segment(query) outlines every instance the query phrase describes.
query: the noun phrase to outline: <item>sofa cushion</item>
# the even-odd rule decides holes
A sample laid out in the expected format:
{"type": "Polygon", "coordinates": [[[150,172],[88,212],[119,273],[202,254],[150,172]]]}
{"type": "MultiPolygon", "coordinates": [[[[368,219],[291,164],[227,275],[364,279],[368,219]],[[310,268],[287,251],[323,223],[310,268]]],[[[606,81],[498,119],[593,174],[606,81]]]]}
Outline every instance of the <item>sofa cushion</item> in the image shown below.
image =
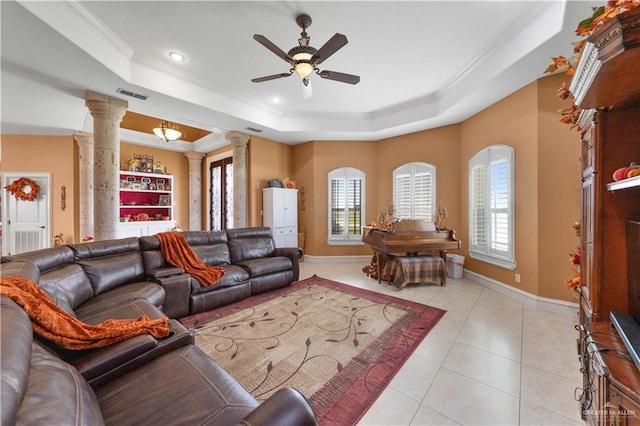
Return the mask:
{"type": "Polygon", "coordinates": [[[40,272],[37,266],[33,262],[26,260],[22,260],[13,258],[13,259],[7,262],[3,262],[0,271],[0,276],[4,277],[13,276],[20,276],[28,279],[34,282],[39,282],[40,272]]]}
{"type": "Polygon", "coordinates": [[[231,263],[236,264],[244,260],[269,257],[273,256],[275,248],[272,236],[271,228],[266,227],[256,227],[252,228],[227,229],[229,250],[231,257],[231,263]]]}
{"type": "Polygon", "coordinates": [[[131,252],[117,255],[78,260],[77,262],[82,268],[89,279],[96,295],[125,284],[142,280],[144,271],[140,252],[131,252]]]}
{"type": "Polygon", "coordinates": [[[22,253],[10,257],[13,259],[25,259],[35,264],[41,273],[43,273],[51,269],[54,269],[74,262],[74,252],[67,246],[56,246],[54,247],[22,253]]]}
{"type": "MultiPolygon", "coordinates": [[[[217,266],[230,264],[231,260],[227,243],[227,234],[223,231],[184,231],[183,235],[196,254],[205,264],[217,266]]],[[[146,236],[140,238],[140,246],[142,251],[144,267],[146,271],[162,268],[168,265],[161,252],[159,239],[155,236],[146,236]]]]}
{"type": "Polygon", "coordinates": [[[68,246],[73,252],[76,259],[84,259],[110,256],[120,254],[132,252],[139,252],[140,250],[139,238],[135,237],[130,237],[121,239],[94,241],[94,242],[74,244],[68,246]]]}
{"type": "Polygon", "coordinates": [[[221,288],[234,286],[247,283],[250,278],[249,273],[242,267],[235,265],[224,265],[224,275],[214,286],[202,286],[195,278],[191,277],[191,293],[196,294],[209,292],[221,288]]]}
{"type": "Polygon", "coordinates": [[[237,424],[259,404],[237,381],[196,346],[190,345],[173,351],[151,361],[95,390],[106,424],[139,424],[232,425],[237,424]]]}
{"type": "Polygon", "coordinates": [[[165,292],[161,285],[153,282],[144,281],[127,284],[97,295],[75,309],[77,317],[84,321],[84,320],[106,310],[130,304],[138,300],[144,300],[159,308],[163,306],[165,298],[165,292]]]}
{"type": "Polygon", "coordinates": [[[237,265],[241,266],[248,270],[250,277],[257,277],[284,271],[292,270],[293,267],[291,259],[284,257],[272,257],[268,258],[264,258],[252,259],[239,262],[237,265]]]}
{"type": "Polygon", "coordinates": [[[42,273],[40,277],[39,285],[49,293],[57,304],[70,314],[75,315],[73,312],[68,312],[69,308],[73,309],[88,300],[94,296],[94,290],[87,276],[80,265],[71,263],[63,266],[59,268],[42,273]]]}
{"type": "Polygon", "coordinates": [[[92,389],[74,367],[58,358],[35,342],[32,349],[30,370],[27,389],[20,407],[17,420],[18,424],[85,425],[99,425],[104,424],[100,406],[92,389]]]}
{"type": "Polygon", "coordinates": [[[205,264],[212,265],[226,265],[231,263],[231,260],[228,246],[227,235],[224,231],[188,231],[183,233],[186,240],[195,252],[205,264]]]}

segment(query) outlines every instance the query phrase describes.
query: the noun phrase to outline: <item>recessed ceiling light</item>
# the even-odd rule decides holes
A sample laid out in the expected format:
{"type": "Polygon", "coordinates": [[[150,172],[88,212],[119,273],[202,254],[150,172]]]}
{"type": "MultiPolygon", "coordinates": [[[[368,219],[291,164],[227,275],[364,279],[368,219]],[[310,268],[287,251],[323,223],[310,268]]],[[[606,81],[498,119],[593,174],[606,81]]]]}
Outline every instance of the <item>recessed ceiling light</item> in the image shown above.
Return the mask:
{"type": "Polygon", "coordinates": [[[273,96],[269,98],[269,101],[274,104],[278,104],[282,103],[282,98],[281,98],[278,96],[273,96]]]}
{"type": "Polygon", "coordinates": [[[186,60],[185,56],[177,52],[171,52],[168,55],[173,61],[178,62],[182,62],[186,60]]]}

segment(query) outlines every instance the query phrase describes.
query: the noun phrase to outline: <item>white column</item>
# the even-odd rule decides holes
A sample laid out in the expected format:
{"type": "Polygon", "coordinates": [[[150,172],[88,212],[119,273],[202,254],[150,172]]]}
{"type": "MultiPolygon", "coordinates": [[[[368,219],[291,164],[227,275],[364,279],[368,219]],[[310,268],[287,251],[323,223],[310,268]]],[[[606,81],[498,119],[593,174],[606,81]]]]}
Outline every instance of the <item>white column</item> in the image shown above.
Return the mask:
{"type": "Polygon", "coordinates": [[[230,143],[233,149],[233,207],[234,211],[233,224],[233,228],[242,228],[247,226],[247,211],[248,207],[247,196],[247,151],[250,135],[235,131],[226,133],[225,137],[230,143]]]}
{"type": "Polygon", "coordinates": [[[129,104],[126,101],[89,91],[86,95],[86,100],[85,104],[89,109],[93,118],[94,152],[93,164],[94,212],[94,236],[96,240],[104,240],[117,238],[117,230],[119,219],[119,178],[120,154],[119,127],[129,104]]]}
{"type": "Polygon", "coordinates": [[[79,131],[72,134],[79,148],[79,239],[75,242],[79,242],[85,237],[90,236],[94,237],[94,193],[93,188],[94,149],[93,134],[79,131]]]}
{"type": "Polygon", "coordinates": [[[190,151],[183,154],[188,159],[189,167],[189,230],[202,230],[202,160],[206,154],[190,151]]]}

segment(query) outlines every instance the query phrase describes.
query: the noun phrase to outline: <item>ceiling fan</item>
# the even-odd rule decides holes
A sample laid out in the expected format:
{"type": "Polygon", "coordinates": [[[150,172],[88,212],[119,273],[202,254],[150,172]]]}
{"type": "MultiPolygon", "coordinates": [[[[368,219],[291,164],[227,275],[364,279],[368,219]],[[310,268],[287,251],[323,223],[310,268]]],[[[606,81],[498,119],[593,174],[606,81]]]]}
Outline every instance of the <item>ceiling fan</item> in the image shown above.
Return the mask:
{"type": "Polygon", "coordinates": [[[302,80],[303,88],[303,97],[308,98],[311,94],[311,86],[308,78],[312,72],[316,72],[322,78],[356,85],[360,80],[360,76],[327,70],[320,70],[316,67],[327,59],[341,48],[349,42],[344,34],[337,33],[326,42],[319,50],[309,45],[310,38],[306,31],[312,22],[311,17],[306,14],[301,14],[296,17],[296,22],[302,29],[301,36],[298,40],[299,45],[292,48],[286,53],[265,37],[259,34],[254,34],[253,38],[265,47],[292,66],[288,73],[281,73],[252,79],[251,81],[257,83],[287,77],[293,74],[294,70],[302,80]]]}

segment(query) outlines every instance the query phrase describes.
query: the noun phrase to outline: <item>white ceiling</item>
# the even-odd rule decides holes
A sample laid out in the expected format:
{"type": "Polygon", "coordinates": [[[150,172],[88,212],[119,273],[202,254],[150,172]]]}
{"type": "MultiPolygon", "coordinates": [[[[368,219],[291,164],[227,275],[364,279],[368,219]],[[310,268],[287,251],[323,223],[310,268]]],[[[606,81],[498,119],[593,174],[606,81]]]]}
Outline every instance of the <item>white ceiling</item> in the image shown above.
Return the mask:
{"type": "MultiPolygon", "coordinates": [[[[292,145],[313,140],[375,140],[459,122],[542,76],[551,56],[569,55],[577,22],[590,14],[591,2],[555,1],[203,1],[1,1],[2,111],[2,134],[70,134],[78,130],[91,131],[91,120],[83,101],[88,90],[126,99],[132,111],[212,131],[211,135],[193,144],[173,142],[171,149],[208,151],[226,143],[223,134],[231,129],[257,135],[246,127],[261,129],[260,136],[292,145]],[[314,22],[307,30],[313,47],[320,48],[335,32],[345,34],[350,42],[318,67],[362,76],[359,84],[351,85],[312,76],[313,97],[302,100],[301,82],[297,76],[253,84],[252,78],[289,71],[290,66],[252,38],[255,33],[263,35],[285,51],[295,46],[302,30],[294,20],[299,13],[308,13],[314,22]],[[149,97],[144,101],[117,94],[118,87],[149,97]],[[173,63],[167,56],[173,50],[186,55],[184,63],[173,63]],[[277,95],[284,101],[276,106],[269,101],[277,95]]],[[[123,130],[123,139],[142,144],[157,144],[157,138],[123,130]]]]}

